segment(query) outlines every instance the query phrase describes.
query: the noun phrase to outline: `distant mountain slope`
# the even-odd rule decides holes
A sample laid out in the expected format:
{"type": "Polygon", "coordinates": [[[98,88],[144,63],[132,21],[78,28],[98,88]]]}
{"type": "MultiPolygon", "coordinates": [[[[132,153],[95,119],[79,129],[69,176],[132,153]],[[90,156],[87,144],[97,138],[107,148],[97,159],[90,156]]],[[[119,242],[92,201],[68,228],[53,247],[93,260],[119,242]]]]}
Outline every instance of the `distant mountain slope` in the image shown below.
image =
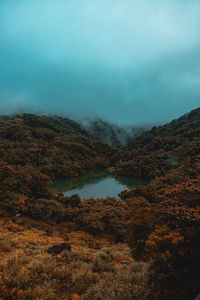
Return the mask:
{"type": "Polygon", "coordinates": [[[195,168],[199,169],[200,141],[200,108],[199,108],[163,126],[154,127],[149,131],[144,133],[132,141],[124,150],[119,157],[112,171],[120,175],[126,175],[136,177],[152,178],[165,175],[168,170],[182,167],[189,172],[195,172],[195,168]]]}
{"type": "Polygon", "coordinates": [[[113,145],[117,147],[122,147],[128,144],[131,140],[150,128],[150,126],[143,126],[139,127],[133,126],[119,126],[116,124],[114,124],[98,118],[99,119],[91,120],[88,119],[81,122],[80,123],[82,128],[88,132],[92,137],[111,145],[113,145]]]}
{"type": "Polygon", "coordinates": [[[13,121],[18,119],[19,122],[19,118],[22,122],[23,121],[24,126],[28,126],[34,128],[44,128],[53,130],[55,132],[62,132],[66,134],[73,134],[71,133],[82,134],[88,136],[88,133],[83,129],[81,127],[78,123],[73,120],[54,115],[50,116],[44,116],[32,114],[20,114],[22,115],[6,116],[0,116],[0,120],[3,121],[13,121]]]}

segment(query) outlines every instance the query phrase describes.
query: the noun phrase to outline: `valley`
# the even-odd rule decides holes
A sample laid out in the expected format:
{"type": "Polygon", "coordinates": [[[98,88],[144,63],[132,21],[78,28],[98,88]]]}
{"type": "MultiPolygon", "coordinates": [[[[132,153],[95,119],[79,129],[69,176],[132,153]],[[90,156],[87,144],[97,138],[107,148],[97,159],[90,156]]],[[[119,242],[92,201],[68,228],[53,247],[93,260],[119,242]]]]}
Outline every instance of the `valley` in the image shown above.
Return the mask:
{"type": "Polygon", "coordinates": [[[93,300],[171,299],[193,299],[199,292],[199,278],[198,273],[200,258],[199,224],[200,220],[200,109],[197,109],[163,126],[154,127],[135,138],[123,148],[109,145],[93,137],[76,122],[66,118],[28,114],[0,117],[0,245],[0,294],[2,299],[46,299],[93,300]],[[87,188],[101,183],[93,195],[87,188]],[[82,196],[77,193],[84,187],[87,193],[82,196]],[[53,245],[55,250],[49,250],[53,245]]]}

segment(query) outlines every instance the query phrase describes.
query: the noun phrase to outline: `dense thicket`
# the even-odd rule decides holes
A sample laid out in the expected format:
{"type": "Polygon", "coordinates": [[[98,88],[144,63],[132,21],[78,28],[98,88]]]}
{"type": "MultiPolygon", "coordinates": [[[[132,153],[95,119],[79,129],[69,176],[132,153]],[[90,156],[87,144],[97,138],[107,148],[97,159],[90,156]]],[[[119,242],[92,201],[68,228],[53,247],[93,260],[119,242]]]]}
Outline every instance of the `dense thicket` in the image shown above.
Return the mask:
{"type": "Polygon", "coordinates": [[[146,132],[136,139],[123,150],[119,156],[117,161],[112,170],[115,174],[140,178],[147,178],[151,179],[156,177],[165,175],[168,171],[179,168],[183,166],[185,172],[192,172],[195,167],[197,156],[200,152],[200,108],[193,111],[189,114],[187,114],[176,120],[174,120],[170,123],[163,126],[153,127],[151,131],[146,132]]]}
{"type": "Polygon", "coordinates": [[[138,187],[132,190],[125,190],[120,195],[130,203],[130,209],[128,227],[129,243],[131,247],[135,258],[145,260],[149,259],[153,261],[150,271],[150,283],[152,286],[152,299],[194,299],[200,290],[199,270],[200,262],[200,237],[199,233],[200,217],[200,131],[200,108],[162,127],[154,128],[149,132],[144,134],[133,142],[127,149],[125,155],[121,157],[121,162],[117,163],[112,171],[124,175],[154,178],[148,186],[138,187]]]}
{"type": "Polygon", "coordinates": [[[48,175],[52,178],[66,178],[79,176],[85,173],[88,169],[108,166],[111,162],[115,149],[103,143],[96,141],[88,136],[86,132],[75,122],[66,118],[39,116],[27,114],[11,117],[3,117],[0,123],[0,162],[6,162],[11,165],[24,166],[28,163],[44,174],[48,175]]]}

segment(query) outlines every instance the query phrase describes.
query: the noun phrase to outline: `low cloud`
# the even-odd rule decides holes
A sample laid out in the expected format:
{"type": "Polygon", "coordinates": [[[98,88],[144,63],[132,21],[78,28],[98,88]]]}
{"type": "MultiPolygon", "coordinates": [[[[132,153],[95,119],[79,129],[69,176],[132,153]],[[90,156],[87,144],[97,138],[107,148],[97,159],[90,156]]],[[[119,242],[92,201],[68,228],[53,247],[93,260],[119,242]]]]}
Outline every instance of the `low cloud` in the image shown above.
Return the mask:
{"type": "Polygon", "coordinates": [[[48,0],[41,1],[37,0],[8,0],[0,4],[0,106],[2,113],[29,110],[66,115],[76,118],[91,116],[104,118],[110,121],[122,124],[130,124],[168,121],[200,105],[200,38],[199,34],[200,22],[200,2],[196,0],[157,1],[153,0],[136,1],[128,0],[83,0],[58,1],[48,0]]]}

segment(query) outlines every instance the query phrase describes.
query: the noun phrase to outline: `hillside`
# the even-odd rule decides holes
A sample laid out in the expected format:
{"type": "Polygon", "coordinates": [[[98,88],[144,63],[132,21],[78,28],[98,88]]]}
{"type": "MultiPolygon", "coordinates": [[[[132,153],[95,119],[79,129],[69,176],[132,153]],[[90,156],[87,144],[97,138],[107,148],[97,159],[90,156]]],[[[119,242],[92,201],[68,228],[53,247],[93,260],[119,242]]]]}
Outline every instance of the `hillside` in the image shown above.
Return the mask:
{"type": "Polygon", "coordinates": [[[149,300],[174,300],[178,299],[191,300],[199,293],[200,237],[199,233],[200,217],[200,108],[164,126],[155,127],[134,140],[125,148],[120,150],[94,139],[74,121],[65,118],[40,116],[25,114],[12,117],[5,116],[1,117],[0,126],[0,253],[1,260],[0,269],[0,298],[5,299],[57,299],[80,300],[130,300],[134,299],[149,300]],[[151,179],[150,184],[121,192],[122,201],[109,197],[102,199],[80,199],[78,195],[68,197],[49,188],[52,179],[79,176],[91,168],[108,167],[114,174],[151,179]]]}
{"type": "Polygon", "coordinates": [[[24,114],[19,116],[9,117],[4,116],[0,122],[0,216],[10,215],[12,216],[18,213],[40,219],[51,219],[62,220],[66,214],[66,206],[58,200],[63,200],[63,196],[48,188],[54,178],[63,178],[76,177],[84,174],[87,170],[95,168],[107,167],[111,164],[116,152],[115,148],[94,140],[88,136],[86,132],[82,130],[78,124],[72,120],[55,117],[40,116],[24,114]]]}
{"type": "Polygon", "coordinates": [[[200,123],[200,109],[196,109],[190,113],[164,126],[155,128],[139,137],[130,144],[120,156],[121,161],[116,163],[111,171],[121,175],[151,178],[151,183],[147,186],[141,186],[131,190],[124,190],[121,195],[129,205],[128,237],[133,256],[139,260],[151,260],[152,264],[149,270],[150,284],[152,288],[152,299],[194,299],[196,295],[200,292],[199,270],[200,260],[200,237],[199,233],[200,215],[200,123]]]}
{"type": "Polygon", "coordinates": [[[65,118],[57,117],[36,116],[35,115],[26,114],[12,117],[4,117],[0,122],[0,159],[2,163],[5,162],[11,165],[23,166],[29,163],[44,174],[48,175],[52,178],[66,178],[79,176],[89,169],[94,168],[108,166],[111,162],[115,149],[107,145],[90,138],[86,132],[74,121],[65,118]]]}
{"type": "Polygon", "coordinates": [[[112,171],[117,174],[139,178],[147,178],[151,179],[157,176],[164,176],[169,170],[180,169],[187,173],[191,172],[190,176],[194,173],[198,173],[199,168],[200,142],[200,109],[196,109],[180,118],[169,123],[163,126],[155,127],[133,140],[121,153],[118,158],[118,161],[116,162],[112,171]]]}
{"type": "Polygon", "coordinates": [[[90,135],[94,138],[106,143],[112,145],[116,147],[121,147],[125,146],[134,138],[142,134],[142,132],[146,131],[152,127],[150,126],[120,126],[118,125],[98,118],[93,120],[87,119],[81,122],[80,123],[82,128],[90,135]]]}

